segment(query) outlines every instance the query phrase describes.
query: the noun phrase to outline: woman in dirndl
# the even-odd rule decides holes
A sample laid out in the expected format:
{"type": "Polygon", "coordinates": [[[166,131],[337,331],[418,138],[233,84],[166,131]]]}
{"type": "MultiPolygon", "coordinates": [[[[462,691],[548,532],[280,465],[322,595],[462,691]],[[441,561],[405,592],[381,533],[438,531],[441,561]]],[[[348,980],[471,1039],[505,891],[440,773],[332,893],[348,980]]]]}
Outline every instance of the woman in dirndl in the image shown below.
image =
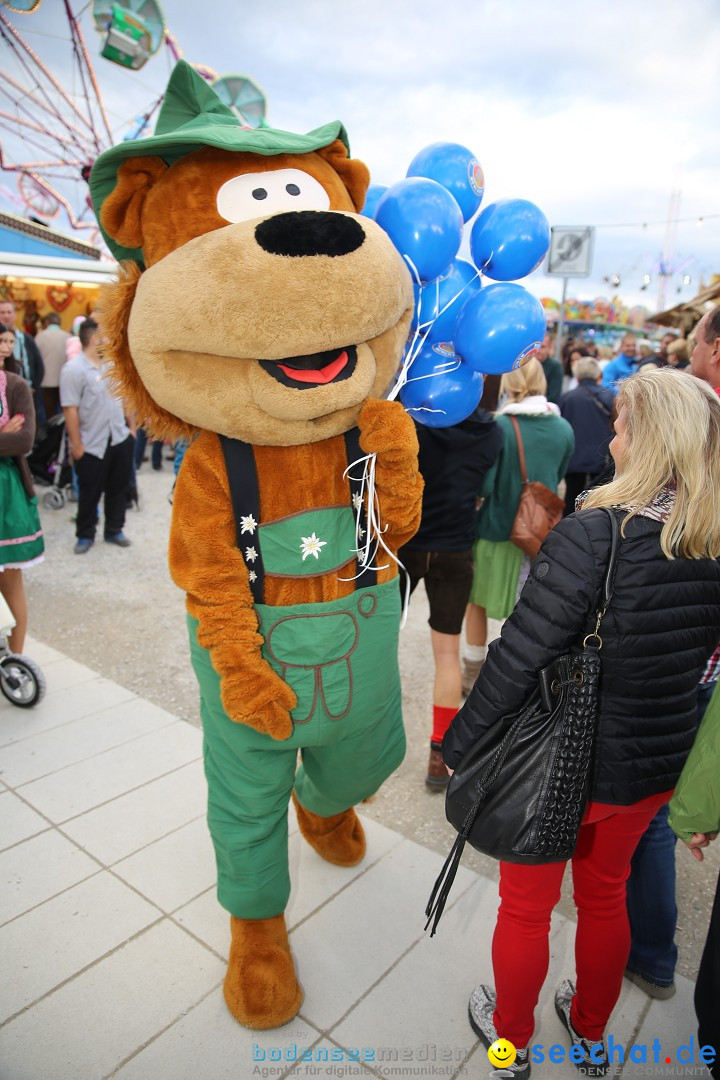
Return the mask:
{"type": "Polygon", "coordinates": [[[25,456],[32,448],[35,432],[35,415],[31,387],[17,372],[13,354],[15,332],[0,323],[0,590],[12,612],[16,625],[9,639],[11,653],[22,653],[28,620],[27,604],[22,569],[43,560],[44,544],[37,507],[37,502],[25,456]]]}
{"type": "Polygon", "coordinates": [[[505,402],[495,415],[503,437],[503,444],[496,460],[486,475],[482,492],[483,503],[476,521],[476,539],[473,550],[474,578],[466,615],[466,647],[463,659],[462,693],[469,694],[487,655],[488,619],[503,621],[514,609],[520,588],[527,576],[531,560],[509,539],[523,488],[522,484],[517,441],[510,417],[517,419],[523,441],[529,481],[539,481],[555,492],[564,476],[574,449],[574,435],[569,423],[560,417],[559,408],[546,399],[546,380],[541,363],[533,359],[521,367],[503,375],[500,384],[500,393],[505,402]]]}

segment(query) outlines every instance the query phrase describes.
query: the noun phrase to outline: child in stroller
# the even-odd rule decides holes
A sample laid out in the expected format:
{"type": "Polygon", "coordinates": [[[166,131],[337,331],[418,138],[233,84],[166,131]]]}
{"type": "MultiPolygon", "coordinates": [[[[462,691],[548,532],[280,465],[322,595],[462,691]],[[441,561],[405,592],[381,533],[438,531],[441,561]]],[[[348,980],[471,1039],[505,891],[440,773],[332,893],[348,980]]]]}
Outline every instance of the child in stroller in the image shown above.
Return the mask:
{"type": "Polygon", "coordinates": [[[39,483],[51,487],[51,491],[44,493],[43,504],[47,509],[61,509],[67,500],[74,500],[75,495],[63,414],[59,412],[47,422],[45,433],[36,442],[27,460],[33,476],[39,483]]]}

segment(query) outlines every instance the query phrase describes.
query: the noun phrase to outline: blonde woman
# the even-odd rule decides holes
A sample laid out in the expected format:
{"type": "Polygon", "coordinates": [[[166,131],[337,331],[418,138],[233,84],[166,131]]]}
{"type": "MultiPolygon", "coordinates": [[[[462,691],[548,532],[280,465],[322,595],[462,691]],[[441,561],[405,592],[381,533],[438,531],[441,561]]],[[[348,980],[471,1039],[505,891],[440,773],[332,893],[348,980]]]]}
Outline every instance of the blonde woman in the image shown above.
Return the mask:
{"type": "Polygon", "coordinates": [[[474,579],[466,615],[466,648],[463,664],[463,693],[469,692],[479,672],[487,652],[487,618],[502,620],[513,611],[524,554],[509,539],[520,498],[522,484],[516,437],[510,416],[517,418],[523,443],[529,480],[540,481],[554,491],[565,474],[574,446],[573,432],[569,423],[560,417],[558,407],[547,401],[545,376],[541,364],[534,359],[522,367],[503,375],[500,384],[500,394],[505,400],[496,417],[504,439],[500,454],[486,476],[481,496],[484,500],[476,524],[476,539],[473,550],[474,579]]]}
{"type": "MultiPolygon", "coordinates": [[[[620,992],[630,945],[624,886],[635,846],[658,809],[669,800],[695,735],[697,683],[720,635],[720,399],[705,383],[684,372],[649,368],[621,383],[611,453],[617,466],[614,481],[588,494],[582,508],[559,523],[544,541],[517,606],[491,650],[472,694],[451,725],[443,743],[444,761],[453,770],[469,747],[500,717],[517,709],[537,683],[537,673],[557,656],[575,648],[590,631],[609,552],[609,522],[595,507],[612,507],[622,528],[613,599],[602,626],[602,675],[591,793],[571,865],[578,916],[575,951],[576,983],[566,978],[555,995],[556,1010],[573,1043],[583,1047],[583,1060],[575,1063],[588,1075],[603,1075],[608,1069],[603,1034],[620,992]]],[[[470,999],[470,1024],[486,1044],[505,1037],[521,1050],[509,1074],[529,1077],[534,1012],[547,971],[550,915],[560,895],[564,864],[527,866],[500,863],[500,906],[493,944],[494,986],[477,986],[470,999]]]]}

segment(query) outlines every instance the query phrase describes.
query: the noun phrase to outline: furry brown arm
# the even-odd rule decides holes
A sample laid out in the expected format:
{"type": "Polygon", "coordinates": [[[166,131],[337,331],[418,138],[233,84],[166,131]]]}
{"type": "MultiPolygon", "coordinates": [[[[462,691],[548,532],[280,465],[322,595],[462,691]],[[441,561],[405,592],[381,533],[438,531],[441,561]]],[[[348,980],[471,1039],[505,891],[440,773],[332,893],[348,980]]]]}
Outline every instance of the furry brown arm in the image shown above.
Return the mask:
{"type": "Polygon", "coordinates": [[[400,403],[376,399],[368,399],[359,413],[360,444],[365,453],[377,453],[376,486],[380,508],[381,522],[389,527],[383,538],[388,547],[395,551],[414,536],[421,522],[423,480],[418,470],[418,441],[413,422],[400,403]]]}
{"type": "Polygon", "coordinates": [[[187,607],[190,614],[199,620],[198,641],[210,654],[214,668],[221,677],[221,693],[223,704],[230,718],[278,739],[288,738],[292,733],[290,711],[298,703],[295,694],[261,655],[262,641],[248,581],[248,570],[236,545],[234,521],[221,447],[216,435],[204,431],[188,449],[175,489],[169,551],[170,572],[175,583],[187,592],[187,607]]]}

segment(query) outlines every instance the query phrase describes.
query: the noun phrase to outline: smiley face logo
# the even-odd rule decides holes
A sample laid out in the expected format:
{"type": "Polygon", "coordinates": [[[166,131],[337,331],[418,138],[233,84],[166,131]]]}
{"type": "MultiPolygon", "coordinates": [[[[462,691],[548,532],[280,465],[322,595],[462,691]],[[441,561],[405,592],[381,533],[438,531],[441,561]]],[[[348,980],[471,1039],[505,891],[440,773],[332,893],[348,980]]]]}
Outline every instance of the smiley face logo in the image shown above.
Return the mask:
{"type": "Polygon", "coordinates": [[[497,1068],[503,1068],[512,1065],[516,1058],[516,1048],[510,1041],[500,1038],[491,1045],[488,1051],[488,1058],[491,1064],[497,1068]]]}

